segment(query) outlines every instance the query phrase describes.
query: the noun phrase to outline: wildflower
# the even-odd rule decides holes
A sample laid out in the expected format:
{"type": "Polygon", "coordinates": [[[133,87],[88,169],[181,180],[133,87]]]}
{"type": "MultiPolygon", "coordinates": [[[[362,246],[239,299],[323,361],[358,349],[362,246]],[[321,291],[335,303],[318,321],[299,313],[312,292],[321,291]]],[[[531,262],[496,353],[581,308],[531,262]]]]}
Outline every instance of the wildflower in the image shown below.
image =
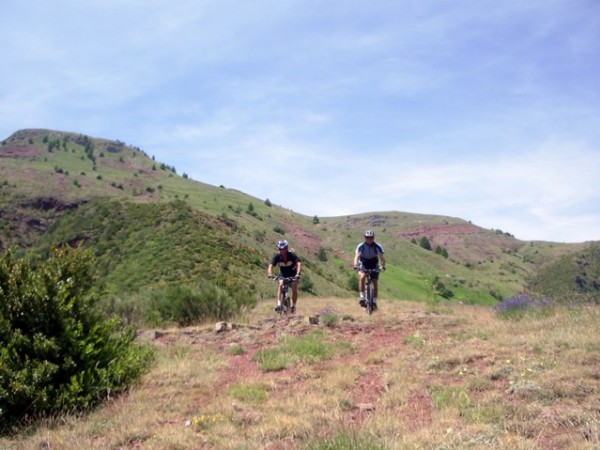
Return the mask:
{"type": "Polygon", "coordinates": [[[504,300],[496,306],[496,311],[499,313],[523,312],[530,311],[540,311],[551,306],[552,306],[552,301],[548,299],[537,300],[525,293],[519,294],[504,300]]]}

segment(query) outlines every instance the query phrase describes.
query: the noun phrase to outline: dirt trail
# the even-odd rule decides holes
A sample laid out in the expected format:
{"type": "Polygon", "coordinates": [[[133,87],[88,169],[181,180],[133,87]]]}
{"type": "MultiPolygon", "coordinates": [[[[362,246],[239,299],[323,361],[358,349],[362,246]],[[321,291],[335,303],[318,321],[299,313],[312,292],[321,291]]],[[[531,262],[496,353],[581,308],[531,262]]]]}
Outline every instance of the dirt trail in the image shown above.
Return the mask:
{"type": "MultiPolygon", "coordinates": [[[[235,384],[256,380],[277,385],[276,395],[284,397],[305,388],[306,380],[300,373],[303,367],[297,365],[275,372],[263,372],[255,358],[257,351],[277,346],[284,335],[300,336],[317,329],[325,330],[331,340],[349,343],[355,348],[352,353],[339,356],[315,369],[323,372],[329,370],[331,365],[362,368],[347,396],[349,406],[345,411],[344,421],[360,426],[377,410],[379,401],[387,389],[383,374],[390,367],[389,356],[400,355],[406,348],[405,338],[420,328],[431,326],[436,316],[415,310],[399,321],[396,317],[392,326],[381,311],[370,317],[356,307],[356,315],[343,317],[333,328],[322,324],[319,311],[306,315],[260,318],[251,324],[229,323],[159,331],[147,331],[141,339],[153,341],[157,346],[184,345],[199,345],[205,348],[210,348],[227,357],[228,363],[222,370],[218,382],[210,392],[197,400],[200,405],[216,399],[235,384]],[[233,347],[243,348],[243,354],[230,354],[233,347]],[[386,354],[385,358],[378,358],[377,354],[386,354]]],[[[399,412],[403,414],[407,423],[422,424],[430,420],[432,407],[429,395],[413,395],[409,404],[399,412]]]]}

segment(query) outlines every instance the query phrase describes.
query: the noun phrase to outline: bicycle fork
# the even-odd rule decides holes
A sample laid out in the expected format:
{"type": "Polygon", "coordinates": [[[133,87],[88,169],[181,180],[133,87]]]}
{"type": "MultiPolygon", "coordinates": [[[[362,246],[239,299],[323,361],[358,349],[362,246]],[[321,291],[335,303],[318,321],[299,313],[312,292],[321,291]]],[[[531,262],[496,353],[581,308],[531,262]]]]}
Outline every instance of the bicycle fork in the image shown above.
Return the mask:
{"type": "Polygon", "coordinates": [[[281,286],[281,292],[279,300],[279,313],[281,314],[285,314],[289,311],[290,307],[289,294],[288,286],[285,284],[281,286]]]}

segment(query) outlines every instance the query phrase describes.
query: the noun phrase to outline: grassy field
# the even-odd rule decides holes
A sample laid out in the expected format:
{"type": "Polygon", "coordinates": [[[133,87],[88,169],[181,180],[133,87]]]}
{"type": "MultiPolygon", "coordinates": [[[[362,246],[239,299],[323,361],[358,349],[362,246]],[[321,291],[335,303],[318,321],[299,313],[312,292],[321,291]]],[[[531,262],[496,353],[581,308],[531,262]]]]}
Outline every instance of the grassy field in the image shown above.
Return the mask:
{"type": "Polygon", "coordinates": [[[58,448],[63,449],[411,449],[600,449],[600,337],[597,333],[600,311],[597,307],[557,307],[542,314],[527,314],[509,319],[499,317],[494,309],[482,306],[381,300],[380,312],[370,317],[359,309],[355,299],[302,297],[297,317],[277,319],[272,310],[274,300],[265,300],[247,317],[240,318],[218,334],[213,323],[183,329],[142,330],[138,341],[156,347],[157,363],[141,382],[127,394],[86,415],[58,417],[23,435],[0,438],[0,449],[58,448]],[[318,317],[320,323],[311,323],[310,317],[318,317]]]}

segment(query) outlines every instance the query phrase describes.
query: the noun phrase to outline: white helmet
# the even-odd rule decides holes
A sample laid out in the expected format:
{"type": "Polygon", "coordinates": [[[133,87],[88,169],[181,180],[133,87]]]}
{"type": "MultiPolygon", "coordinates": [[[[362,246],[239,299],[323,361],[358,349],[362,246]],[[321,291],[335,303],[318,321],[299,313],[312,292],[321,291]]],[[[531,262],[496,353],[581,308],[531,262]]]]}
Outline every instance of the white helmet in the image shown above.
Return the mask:
{"type": "Polygon", "coordinates": [[[277,246],[279,249],[283,249],[288,247],[288,243],[287,240],[280,240],[277,245],[277,246]]]}
{"type": "Polygon", "coordinates": [[[375,235],[374,231],[370,230],[366,230],[368,231],[365,231],[364,236],[367,237],[374,237],[375,235]]]}

